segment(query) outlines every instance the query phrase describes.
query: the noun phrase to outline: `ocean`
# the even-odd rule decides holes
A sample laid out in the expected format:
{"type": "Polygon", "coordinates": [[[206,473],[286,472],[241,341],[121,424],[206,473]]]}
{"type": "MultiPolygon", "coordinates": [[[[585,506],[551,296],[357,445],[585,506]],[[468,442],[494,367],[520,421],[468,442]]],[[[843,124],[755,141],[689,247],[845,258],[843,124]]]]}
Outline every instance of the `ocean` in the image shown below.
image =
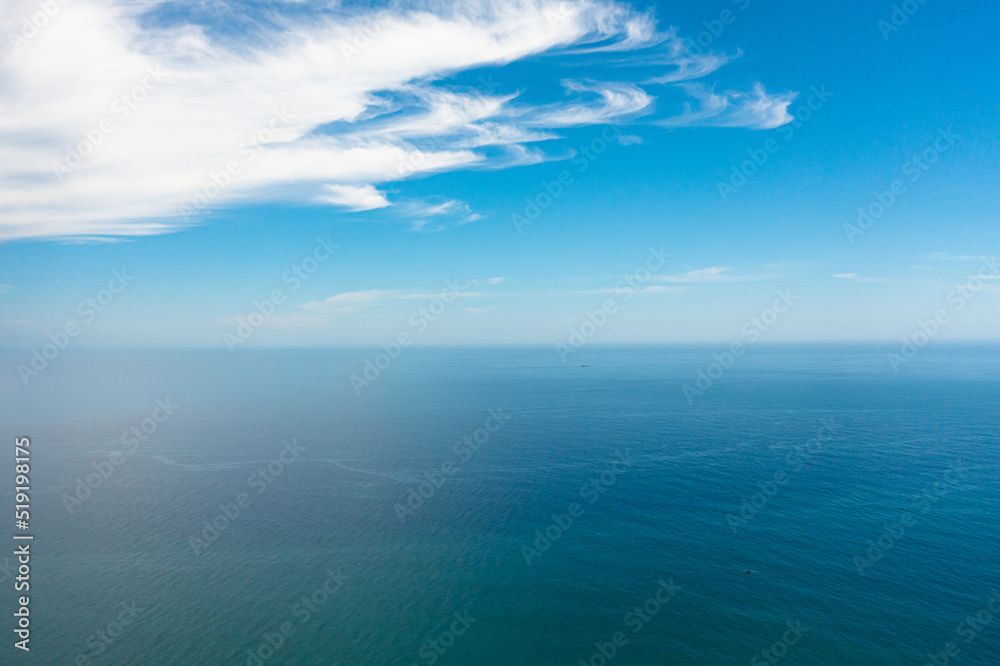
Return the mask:
{"type": "MultiPolygon", "coordinates": [[[[9,450],[16,436],[31,437],[31,653],[24,663],[63,664],[550,666],[788,664],[1000,664],[1000,349],[984,346],[926,348],[895,372],[883,347],[759,346],[723,368],[713,347],[583,347],[564,364],[552,348],[408,348],[392,359],[374,349],[66,350],[25,387],[14,369],[28,354],[3,351],[3,429],[9,450]]],[[[13,654],[13,550],[0,553],[1,654],[13,654]]],[[[13,456],[7,455],[0,478],[4,512],[13,509],[13,456]]]]}

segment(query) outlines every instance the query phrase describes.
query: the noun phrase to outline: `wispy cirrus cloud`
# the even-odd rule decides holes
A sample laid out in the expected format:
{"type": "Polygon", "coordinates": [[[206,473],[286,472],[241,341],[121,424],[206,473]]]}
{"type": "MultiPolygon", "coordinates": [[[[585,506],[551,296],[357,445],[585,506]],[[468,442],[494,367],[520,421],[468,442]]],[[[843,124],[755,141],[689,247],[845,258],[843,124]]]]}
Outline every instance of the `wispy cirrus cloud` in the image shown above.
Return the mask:
{"type": "MultiPolygon", "coordinates": [[[[661,31],[654,16],[611,0],[462,0],[432,0],[414,5],[379,8],[339,5],[318,8],[308,3],[253,5],[219,4],[214,15],[195,2],[76,0],[65,4],[31,39],[19,38],[0,52],[0,151],[0,240],[25,237],[98,238],[166,233],[195,222],[189,212],[255,201],[314,202],[359,212],[392,206],[381,185],[430,174],[463,169],[501,169],[562,157],[545,153],[543,141],[556,137],[560,129],[600,123],[653,122],[668,126],[715,126],[767,128],[786,122],[790,95],[770,95],[759,84],[750,91],[713,92],[710,86],[695,83],[729,62],[727,56],[694,56],[670,30],[661,31]],[[447,83],[458,72],[503,64],[547,54],[553,81],[536,83],[553,100],[528,102],[521,91],[506,94],[447,83]],[[611,65],[615,80],[583,81],[565,76],[564,67],[581,58],[611,65]],[[693,100],[674,118],[653,117],[655,95],[662,89],[693,100]],[[624,64],[633,59],[644,65],[641,75],[624,64]],[[650,77],[651,65],[667,73],[650,77]]],[[[18,36],[24,18],[38,10],[34,0],[7,0],[0,15],[0,33],[18,36]]]]}
{"type": "Polygon", "coordinates": [[[885,278],[881,278],[865,277],[853,272],[851,273],[845,273],[831,274],[833,278],[853,281],[857,282],[876,283],[882,283],[895,282],[896,280],[885,278]]]}
{"type": "MultiPolygon", "coordinates": [[[[734,58],[721,54],[707,53],[705,54],[689,54],[679,55],[671,64],[674,68],[667,74],[650,78],[644,83],[649,84],[661,84],[678,83],[704,77],[730,62],[734,58]]],[[[739,53],[736,57],[743,55],[739,53]]]]}
{"type": "Polygon", "coordinates": [[[688,271],[684,273],[669,275],[658,275],[653,278],[657,280],[670,283],[689,284],[707,284],[759,281],[768,277],[761,275],[746,275],[732,274],[729,267],[721,266],[715,266],[706,268],[688,271]]]}
{"type": "MultiPolygon", "coordinates": [[[[301,308],[323,314],[351,314],[393,301],[406,300],[430,300],[442,297],[440,293],[377,289],[368,289],[337,294],[321,300],[304,303],[301,308]]],[[[454,298],[480,298],[486,296],[483,292],[459,291],[451,294],[454,298]]],[[[472,281],[468,284],[473,284],[477,281],[472,281]]]]}
{"type": "MultiPolygon", "coordinates": [[[[427,300],[438,298],[441,296],[440,292],[414,292],[410,293],[401,293],[398,297],[405,300],[410,300],[414,299],[427,300]]],[[[480,292],[461,291],[451,294],[457,298],[478,298],[485,297],[487,294],[480,292]]]]}
{"type": "Polygon", "coordinates": [[[748,127],[754,129],[771,129],[785,124],[793,120],[788,108],[797,95],[790,93],[769,95],[761,84],[755,85],[752,91],[746,93],[735,91],[719,93],[700,83],[686,83],[681,85],[697,103],[686,102],[683,104],[684,112],[677,116],[657,121],[656,124],[668,127],[697,126],[732,127],[748,127]]]}
{"type": "Polygon", "coordinates": [[[370,289],[357,291],[340,293],[319,301],[311,301],[302,305],[303,309],[330,314],[347,314],[363,310],[396,296],[398,292],[393,290],[370,289]]]}
{"type": "Polygon", "coordinates": [[[411,229],[415,231],[439,231],[445,228],[444,219],[448,219],[457,225],[467,224],[482,219],[481,215],[473,212],[467,203],[453,199],[441,201],[434,200],[414,201],[407,201],[400,205],[398,212],[402,215],[413,219],[411,229]]]}
{"type": "Polygon", "coordinates": [[[553,127],[572,127],[614,122],[649,110],[654,98],[636,84],[620,82],[584,82],[569,80],[562,82],[566,93],[579,93],[579,99],[569,103],[561,102],[530,110],[525,114],[527,126],[553,127]]]}
{"type": "Polygon", "coordinates": [[[990,258],[986,255],[955,255],[949,251],[945,251],[941,252],[936,252],[928,255],[927,259],[931,261],[985,261],[990,258]]]}
{"type": "Polygon", "coordinates": [[[687,287],[676,286],[654,285],[639,285],[633,286],[612,287],[577,291],[565,292],[566,295],[573,294],[661,294],[678,293],[686,291],[687,287]]]}

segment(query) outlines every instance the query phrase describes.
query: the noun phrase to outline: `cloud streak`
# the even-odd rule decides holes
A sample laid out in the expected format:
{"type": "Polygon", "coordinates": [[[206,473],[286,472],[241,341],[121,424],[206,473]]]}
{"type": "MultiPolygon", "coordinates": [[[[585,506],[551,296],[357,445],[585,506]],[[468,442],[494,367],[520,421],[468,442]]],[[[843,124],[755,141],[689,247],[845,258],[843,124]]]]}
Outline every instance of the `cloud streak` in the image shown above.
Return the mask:
{"type": "Polygon", "coordinates": [[[836,279],[842,279],[856,282],[873,283],[884,283],[895,282],[895,280],[884,278],[879,278],[865,277],[855,273],[838,273],[831,276],[836,279]]]}
{"type": "MultiPolygon", "coordinates": [[[[364,290],[340,293],[322,300],[304,303],[301,307],[312,312],[332,315],[351,314],[388,302],[398,300],[432,300],[440,297],[440,293],[412,292],[396,290],[370,289],[364,290]]],[[[457,298],[480,298],[487,295],[483,293],[466,291],[452,294],[457,298]]],[[[476,280],[469,283],[474,284],[476,280]]]]}
{"type": "Polygon", "coordinates": [[[730,268],[722,266],[715,266],[702,269],[693,270],[680,274],[655,276],[654,279],[664,282],[682,284],[712,284],[757,281],[765,278],[765,276],[753,275],[734,275],[729,273],[730,268]]]}

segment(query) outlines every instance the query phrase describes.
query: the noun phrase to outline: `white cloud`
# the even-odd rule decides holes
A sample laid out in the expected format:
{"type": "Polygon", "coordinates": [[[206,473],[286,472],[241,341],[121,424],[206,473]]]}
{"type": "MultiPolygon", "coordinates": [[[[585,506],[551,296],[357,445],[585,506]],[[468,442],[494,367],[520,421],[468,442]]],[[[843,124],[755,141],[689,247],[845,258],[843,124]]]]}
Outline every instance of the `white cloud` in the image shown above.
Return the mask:
{"type": "Polygon", "coordinates": [[[14,287],[13,285],[4,283],[5,284],[0,284],[0,294],[5,293],[15,288],[14,287]]]}
{"type": "Polygon", "coordinates": [[[318,200],[345,207],[351,211],[365,211],[390,206],[384,194],[378,191],[371,185],[356,186],[346,185],[328,185],[324,186],[323,194],[317,197],[318,200]]]}
{"type": "MultiPolygon", "coordinates": [[[[312,301],[302,304],[303,309],[326,314],[348,314],[358,312],[389,301],[398,300],[432,300],[441,298],[441,292],[434,293],[422,292],[411,292],[399,290],[371,289],[340,293],[319,301],[312,301]]],[[[477,292],[460,291],[451,292],[451,296],[458,298],[476,298],[485,296],[485,294],[477,292]]]]}
{"type": "Polygon", "coordinates": [[[435,230],[443,229],[444,225],[439,222],[432,224],[428,218],[436,218],[447,217],[457,225],[467,224],[482,219],[481,215],[473,212],[467,203],[453,199],[446,200],[434,199],[436,200],[410,201],[402,203],[399,207],[399,213],[405,216],[415,218],[412,229],[417,230],[425,230],[428,226],[435,230]]]}
{"type": "Polygon", "coordinates": [[[771,129],[786,124],[793,119],[787,108],[797,95],[790,93],[769,96],[761,84],[756,83],[751,92],[730,91],[719,94],[702,84],[689,83],[681,85],[698,103],[697,107],[684,102],[684,112],[678,116],[659,121],[656,124],[670,127],[687,126],[748,127],[754,129],[771,129]]]}
{"type": "Polygon", "coordinates": [[[838,279],[844,279],[857,282],[875,283],[876,282],[885,283],[890,282],[894,282],[894,280],[883,278],[879,278],[863,277],[856,273],[841,273],[837,274],[833,274],[832,277],[838,279]]]}
{"type": "MultiPolygon", "coordinates": [[[[441,298],[441,292],[434,293],[424,292],[417,292],[413,293],[400,294],[398,298],[405,299],[414,299],[429,300],[441,298]]],[[[478,298],[486,296],[486,294],[479,292],[473,292],[461,291],[459,292],[452,292],[451,295],[458,298],[478,298]]]]}
{"type": "Polygon", "coordinates": [[[526,124],[545,127],[570,127],[605,123],[646,111],[651,107],[654,98],[632,83],[588,83],[573,81],[565,81],[563,85],[567,92],[582,93],[582,99],[568,104],[560,103],[531,110],[531,117],[526,124]],[[583,101],[590,94],[596,95],[595,99],[583,101]]]}
{"type": "MultiPolygon", "coordinates": [[[[570,4],[556,0],[433,0],[410,8],[310,10],[306,3],[282,16],[277,4],[253,11],[275,12],[255,21],[235,13],[224,16],[227,30],[212,30],[195,23],[178,23],[186,11],[158,11],[173,4],[151,0],[74,0],[65,4],[38,32],[0,51],[0,151],[0,240],[21,237],[99,237],[164,233],[192,223],[213,207],[256,201],[324,202],[362,211],[390,205],[378,185],[443,171],[473,168],[504,168],[549,159],[536,143],[556,136],[558,128],[628,120],[652,112],[654,97],[635,81],[566,81],[559,102],[530,104],[518,93],[503,94],[444,85],[440,80],[453,73],[552,53],[554,66],[585,53],[589,62],[618,64],[625,80],[628,58],[665,67],[669,73],[655,80],[693,97],[701,105],[664,124],[772,127],[786,120],[789,95],[768,96],[759,85],[752,93],[713,93],[685,81],[707,75],[725,63],[726,57],[688,55],[672,32],[659,32],[654,17],[610,0],[583,0],[570,4]]],[[[23,20],[39,10],[35,0],[2,0],[0,34],[20,35],[23,20]]]]}
{"type": "Polygon", "coordinates": [[[686,287],[670,287],[662,285],[648,285],[641,288],[639,291],[643,292],[658,293],[676,293],[685,291],[686,287]]]}
{"type": "Polygon", "coordinates": [[[703,55],[689,54],[674,61],[675,69],[667,74],[649,79],[646,83],[651,84],[659,84],[676,83],[704,77],[731,61],[729,57],[717,54],[709,53],[703,55]]]}
{"type": "Polygon", "coordinates": [[[985,255],[954,255],[948,251],[943,252],[937,252],[930,254],[927,258],[932,261],[985,261],[991,258],[985,255]]]}
{"type": "Polygon", "coordinates": [[[345,292],[329,297],[321,301],[308,302],[302,305],[304,309],[331,314],[352,313],[375,305],[399,293],[392,290],[369,289],[360,291],[345,292]]]}
{"type": "Polygon", "coordinates": [[[415,205],[411,214],[415,216],[424,217],[438,215],[450,214],[458,207],[462,207],[467,211],[469,206],[457,200],[449,200],[442,203],[433,204],[424,202],[415,205]]]}
{"type": "Polygon", "coordinates": [[[659,285],[641,285],[637,287],[626,286],[596,289],[572,292],[567,293],[596,294],[619,294],[642,293],[677,293],[685,291],[687,287],[679,287],[659,285]]]}
{"type": "Polygon", "coordinates": [[[445,225],[437,222],[433,222],[427,218],[419,218],[412,221],[410,229],[411,231],[420,232],[434,232],[443,231],[446,227],[445,225]]]}
{"type": "Polygon", "coordinates": [[[671,283],[694,284],[717,283],[746,282],[762,279],[765,276],[749,275],[733,275],[729,273],[730,268],[717,266],[689,271],[681,274],[655,276],[658,280],[671,283]]]}

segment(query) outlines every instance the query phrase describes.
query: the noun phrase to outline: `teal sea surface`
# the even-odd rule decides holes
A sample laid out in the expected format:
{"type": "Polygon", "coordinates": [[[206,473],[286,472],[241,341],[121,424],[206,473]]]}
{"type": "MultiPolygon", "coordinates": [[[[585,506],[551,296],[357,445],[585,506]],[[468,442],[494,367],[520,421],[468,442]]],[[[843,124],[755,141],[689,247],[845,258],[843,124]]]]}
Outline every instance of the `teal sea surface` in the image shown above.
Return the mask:
{"type": "MultiPolygon", "coordinates": [[[[31,359],[25,352],[3,351],[3,429],[8,450],[17,435],[32,438],[32,650],[25,663],[49,664],[606,666],[613,665],[1000,665],[1000,350],[985,346],[926,348],[895,372],[883,347],[760,347],[724,367],[713,367],[715,348],[583,348],[563,363],[553,348],[411,348],[364,371],[380,350],[66,350],[25,387],[14,368],[31,359]]],[[[4,655],[13,654],[12,549],[4,547],[0,605],[4,655]]],[[[13,459],[9,455],[0,479],[3,507],[13,507],[13,459]]]]}

